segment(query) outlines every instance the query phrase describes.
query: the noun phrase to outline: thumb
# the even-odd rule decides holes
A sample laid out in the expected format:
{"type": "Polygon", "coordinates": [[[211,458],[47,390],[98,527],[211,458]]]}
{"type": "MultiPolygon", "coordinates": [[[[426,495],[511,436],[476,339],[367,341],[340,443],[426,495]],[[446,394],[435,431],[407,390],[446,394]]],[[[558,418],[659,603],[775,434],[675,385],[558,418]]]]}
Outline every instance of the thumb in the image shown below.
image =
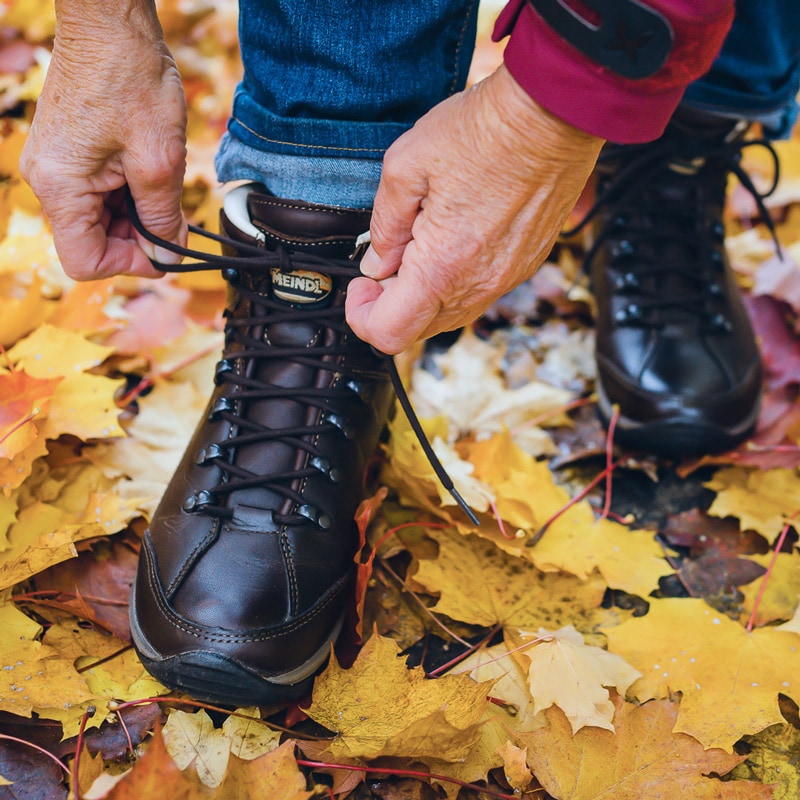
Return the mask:
{"type": "Polygon", "coordinates": [[[413,238],[413,226],[427,192],[427,180],[415,165],[415,161],[410,158],[409,148],[404,146],[404,137],[400,137],[389,149],[385,155],[380,183],[375,198],[370,228],[371,245],[362,259],[360,267],[363,274],[376,280],[382,280],[396,273],[400,266],[406,246],[413,238]]]}

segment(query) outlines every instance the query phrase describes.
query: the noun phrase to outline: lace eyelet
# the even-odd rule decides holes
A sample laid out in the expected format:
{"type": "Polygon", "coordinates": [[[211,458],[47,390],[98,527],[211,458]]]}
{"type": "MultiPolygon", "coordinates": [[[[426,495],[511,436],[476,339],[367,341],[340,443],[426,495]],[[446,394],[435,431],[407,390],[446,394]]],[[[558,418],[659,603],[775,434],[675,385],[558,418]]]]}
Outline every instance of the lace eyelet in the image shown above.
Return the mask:
{"type": "Polygon", "coordinates": [[[732,328],[732,325],[728,319],[721,313],[716,313],[709,320],[709,325],[713,330],[721,332],[731,332],[732,328]]]}
{"type": "Polygon", "coordinates": [[[328,459],[318,456],[314,456],[308,460],[310,465],[321,472],[330,481],[335,484],[340,482],[342,478],[342,472],[337,467],[333,466],[328,459]]]}
{"type": "Polygon", "coordinates": [[[627,289],[635,289],[640,288],[640,281],[637,275],[631,272],[628,272],[622,275],[617,275],[614,280],[614,286],[619,292],[627,289]]]}
{"type": "Polygon", "coordinates": [[[632,243],[628,239],[623,239],[613,244],[611,248],[611,256],[613,260],[618,258],[633,256],[635,253],[635,249],[632,243]]]}
{"type": "Polygon", "coordinates": [[[324,414],[324,419],[332,424],[339,429],[346,439],[351,440],[356,436],[356,430],[352,423],[347,418],[340,414],[328,412],[324,414]]]}
{"type": "Polygon", "coordinates": [[[198,451],[195,457],[195,463],[199,466],[205,465],[215,459],[224,457],[224,450],[219,444],[214,443],[206,447],[205,447],[198,451]]]}
{"type": "Polygon", "coordinates": [[[220,415],[227,412],[229,413],[234,411],[235,406],[235,402],[233,399],[226,397],[220,397],[214,402],[208,419],[212,421],[219,419],[220,415]]]}
{"type": "Polygon", "coordinates": [[[635,304],[631,304],[626,307],[617,311],[614,315],[614,320],[620,324],[631,324],[642,320],[643,316],[641,308],[635,304]]]}
{"type": "Polygon", "coordinates": [[[304,504],[297,509],[297,513],[313,523],[322,530],[329,530],[333,525],[333,519],[328,513],[315,506],[308,504],[304,504]]]}
{"type": "Polygon", "coordinates": [[[218,386],[224,381],[224,374],[234,371],[234,363],[228,359],[221,359],[215,366],[214,384],[218,386]]]}
{"type": "Polygon", "coordinates": [[[183,510],[188,513],[193,513],[199,511],[205,506],[210,505],[213,501],[213,496],[209,491],[203,490],[187,497],[184,501],[182,505],[183,510]]]}

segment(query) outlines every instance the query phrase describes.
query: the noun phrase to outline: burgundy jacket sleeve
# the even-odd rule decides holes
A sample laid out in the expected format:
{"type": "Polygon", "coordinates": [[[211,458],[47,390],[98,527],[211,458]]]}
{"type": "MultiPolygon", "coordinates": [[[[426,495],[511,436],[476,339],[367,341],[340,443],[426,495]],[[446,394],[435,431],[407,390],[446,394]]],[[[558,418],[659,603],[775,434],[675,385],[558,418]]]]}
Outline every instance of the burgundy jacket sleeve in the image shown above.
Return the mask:
{"type": "MultiPolygon", "coordinates": [[[[518,83],[543,107],[579,129],[617,143],[645,142],[659,137],[689,82],[707,72],[716,56],[733,19],[734,0],[624,0],[653,11],[667,37],[663,63],[648,75],[628,77],[604,63],[591,46],[585,47],[554,29],[534,6],[562,11],[569,1],[570,8],[579,6],[569,0],[511,0],[497,19],[493,35],[495,42],[510,35],[504,54],[505,64],[518,83]]],[[[614,47],[635,62],[638,47],[648,48],[648,34],[626,38],[626,31],[608,31],[613,38],[622,33],[614,47]]],[[[603,4],[587,2],[582,8],[592,14],[592,7],[603,4]]],[[[583,25],[590,37],[598,25],[583,25]]],[[[569,11],[573,18],[584,19],[574,11],[569,11]]]]}

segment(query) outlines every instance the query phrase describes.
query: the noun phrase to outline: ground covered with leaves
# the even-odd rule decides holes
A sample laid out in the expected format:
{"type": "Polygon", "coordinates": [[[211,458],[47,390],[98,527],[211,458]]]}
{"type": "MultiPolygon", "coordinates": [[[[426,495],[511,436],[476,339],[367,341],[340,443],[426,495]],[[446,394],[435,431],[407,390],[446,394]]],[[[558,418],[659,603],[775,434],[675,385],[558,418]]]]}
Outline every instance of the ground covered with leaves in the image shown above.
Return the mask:
{"type": "MultiPolygon", "coordinates": [[[[403,373],[434,448],[482,522],[473,526],[441,488],[402,415],[392,421],[357,520],[363,539],[353,622],[309,697],[291,708],[217,709],[169,692],[146,674],[130,646],[126,606],[142,532],[205,405],[221,340],[222,280],[209,273],[75,285],[61,273],[46,221],[16,165],[49,59],[53,22],[50,0],[5,0],[0,6],[0,297],[0,799],[255,798],[475,798],[796,800],[800,795],[800,556],[793,521],[800,510],[800,341],[800,139],[779,144],[784,176],[770,203],[784,251],[781,260],[741,189],[731,188],[726,242],[761,342],[766,367],[765,400],[757,433],[735,452],[673,464],[615,448],[597,421],[593,400],[592,299],[580,269],[580,243],[560,244],[536,277],[503,300],[471,329],[402,359],[403,373]]],[[[213,227],[222,195],[210,166],[238,75],[234,2],[162,0],[162,20],[183,74],[190,106],[190,159],[184,201],[192,221],[213,227]]],[[[745,165],[764,186],[770,182],[770,162],[751,152],[745,165]]],[[[498,56],[484,40],[476,60],[479,70],[498,56]]]]}

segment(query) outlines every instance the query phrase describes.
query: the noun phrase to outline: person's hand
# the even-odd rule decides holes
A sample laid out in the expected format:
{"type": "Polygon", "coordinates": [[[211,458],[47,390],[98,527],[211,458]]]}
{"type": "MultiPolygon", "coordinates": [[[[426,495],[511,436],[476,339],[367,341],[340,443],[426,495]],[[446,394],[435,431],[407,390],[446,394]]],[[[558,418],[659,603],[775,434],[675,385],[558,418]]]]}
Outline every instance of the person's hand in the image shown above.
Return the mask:
{"type": "Polygon", "coordinates": [[[387,354],[397,354],[416,341],[467,324],[482,314],[493,302],[532,275],[548,255],[562,225],[578,198],[604,141],[580,131],[545,111],[529,97],[503,66],[485,81],[439,104],[393,144],[386,154],[371,225],[371,245],[361,263],[362,276],[350,282],[346,308],[348,323],[358,336],[387,354]]]}
{"type": "Polygon", "coordinates": [[[22,174],[38,197],[52,226],[56,249],[66,274],[81,281],[123,274],[155,277],[164,274],[154,269],[147,256],[172,264],[178,259],[137,236],[125,213],[124,188],[128,184],[144,226],[162,237],[178,244],[186,243],[186,225],[179,205],[185,165],[186,108],[181,79],[164,40],[151,0],[136,0],[131,4],[94,0],[66,0],[58,5],[60,10],[51,64],[20,163],[22,174]]]}

